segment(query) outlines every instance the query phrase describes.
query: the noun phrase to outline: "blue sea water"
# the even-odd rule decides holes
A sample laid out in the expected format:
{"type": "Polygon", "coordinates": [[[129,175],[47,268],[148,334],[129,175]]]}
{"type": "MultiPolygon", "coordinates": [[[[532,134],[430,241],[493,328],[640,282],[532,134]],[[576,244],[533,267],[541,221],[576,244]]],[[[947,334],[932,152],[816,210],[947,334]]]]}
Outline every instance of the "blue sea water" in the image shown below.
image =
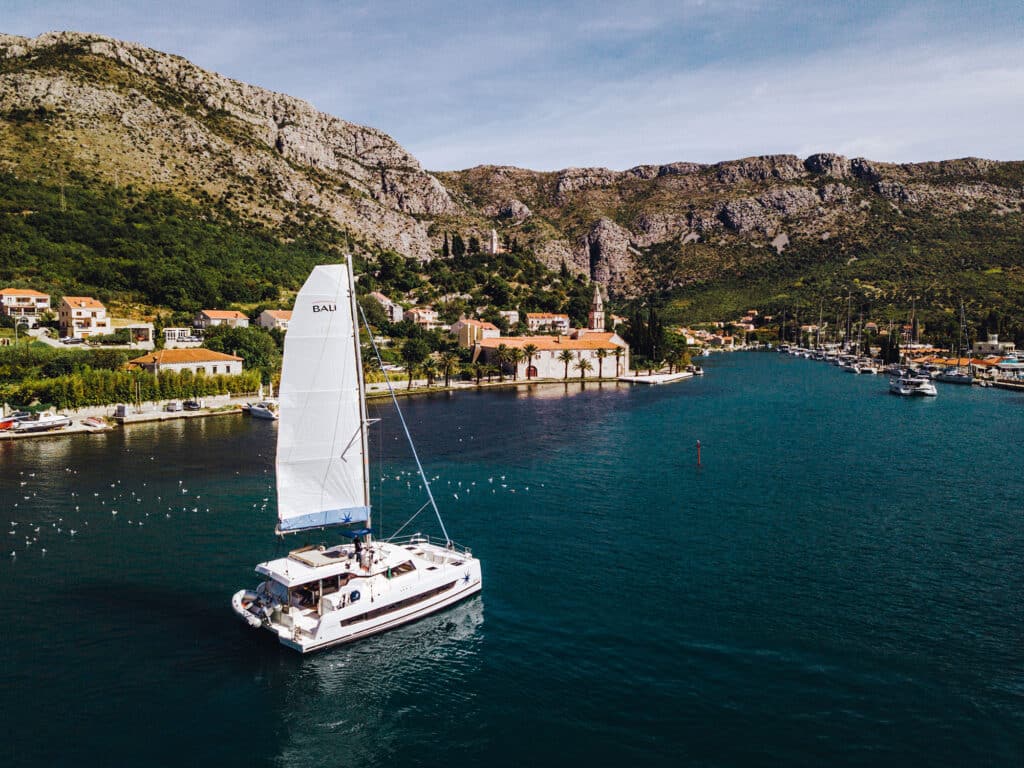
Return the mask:
{"type": "MultiPolygon", "coordinates": [[[[1021,765],[1024,759],[1024,396],[943,385],[937,400],[909,400],[888,396],[884,377],[855,376],[812,361],[752,353],[715,357],[704,378],[656,388],[575,384],[415,398],[402,403],[452,536],[483,559],[484,594],[443,614],[354,645],[302,658],[237,621],[229,607],[231,593],[256,582],[252,565],[285,550],[274,538],[273,456],[276,425],[235,417],[189,420],[95,435],[0,443],[2,643],[0,647],[0,765],[530,765],[818,766],[1021,765]]],[[[383,419],[371,440],[377,527],[393,531],[424,499],[390,404],[371,408],[383,419]]],[[[426,511],[411,528],[438,533],[426,511]]]]}

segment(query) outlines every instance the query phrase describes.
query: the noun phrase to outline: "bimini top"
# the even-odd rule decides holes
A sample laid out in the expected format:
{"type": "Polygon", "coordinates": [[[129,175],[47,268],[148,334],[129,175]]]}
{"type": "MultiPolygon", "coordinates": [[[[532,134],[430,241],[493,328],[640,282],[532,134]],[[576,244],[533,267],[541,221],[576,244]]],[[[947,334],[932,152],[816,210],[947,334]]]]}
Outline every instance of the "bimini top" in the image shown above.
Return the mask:
{"type": "Polygon", "coordinates": [[[297,296],[285,343],[279,398],[279,428],[276,461],[279,530],[283,532],[368,521],[369,512],[362,375],[350,268],[344,265],[316,266],[297,296]]]}

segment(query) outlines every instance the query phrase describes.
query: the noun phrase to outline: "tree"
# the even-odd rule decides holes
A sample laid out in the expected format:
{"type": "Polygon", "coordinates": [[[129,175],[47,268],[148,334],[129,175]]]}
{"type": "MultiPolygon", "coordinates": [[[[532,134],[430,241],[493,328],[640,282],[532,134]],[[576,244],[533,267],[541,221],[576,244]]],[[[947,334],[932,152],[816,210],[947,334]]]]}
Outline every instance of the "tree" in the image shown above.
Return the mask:
{"type": "Polygon", "coordinates": [[[421,364],[421,369],[427,379],[427,386],[429,387],[433,386],[436,377],[438,373],[438,366],[436,361],[433,357],[429,357],[421,364]]]}
{"type": "Polygon", "coordinates": [[[616,346],[613,353],[616,361],[616,376],[620,375],[621,358],[623,357],[624,351],[622,347],[616,346]]]}
{"type": "Polygon", "coordinates": [[[466,252],[466,246],[461,236],[457,233],[455,233],[452,238],[451,252],[453,257],[457,259],[463,257],[466,252]]]}
{"type": "Polygon", "coordinates": [[[416,370],[427,358],[430,354],[430,346],[422,339],[416,338],[406,340],[401,351],[401,357],[406,366],[408,375],[408,388],[411,389],[412,381],[416,370]]]}
{"type": "Polygon", "coordinates": [[[557,356],[557,359],[564,364],[564,379],[568,379],[568,372],[569,366],[574,360],[573,354],[570,350],[566,349],[560,352],[557,356]]]}
{"type": "Polygon", "coordinates": [[[441,354],[440,359],[440,364],[444,377],[445,381],[444,385],[446,388],[450,386],[450,379],[452,375],[458,371],[459,359],[458,355],[451,351],[446,351],[441,354]]]}
{"type": "Polygon", "coordinates": [[[510,351],[510,362],[513,366],[513,377],[516,382],[518,379],[518,371],[519,365],[525,360],[526,355],[523,349],[519,348],[512,348],[510,351]]]}
{"type": "Polygon", "coordinates": [[[480,385],[482,376],[484,375],[488,367],[479,362],[473,362],[470,369],[475,379],[477,385],[480,385]]]}
{"type": "Polygon", "coordinates": [[[242,357],[246,368],[259,369],[267,374],[280,366],[281,352],[273,337],[263,329],[254,327],[242,327],[236,328],[220,325],[207,330],[203,346],[208,349],[242,357]]]}
{"type": "Polygon", "coordinates": [[[526,358],[527,364],[527,369],[526,373],[528,379],[531,378],[529,369],[531,368],[533,359],[538,353],[538,347],[534,344],[530,343],[523,346],[522,350],[526,358]]]}
{"type": "Polygon", "coordinates": [[[505,344],[498,344],[495,355],[499,371],[499,382],[504,382],[504,377],[505,365],[511,362],[510,355],[510,348],[505,344]]]}
{"type": "Polygon", "coordinates": [[[474,235],[470,235],[468,243],[468,254],[480,254],[480,240],[474,235]]]}
{"type": "Polygon", "coordinates": [[[450,258],[450,249],[448,235],[447,230],[444,234],[444,239],[442,247],[442,257],[446,259],[450,258]]]}
{"type": "Polygon", "coordinates": [[[580,371],[580,380],[583,381],[586,374],[587,373],[593,370],[593,366],[590,360],[581,356],[579,360],[575,363],[574,367],[580,371]]]}
{"type": "Polygon", "coordinates": [[[599,373],[599,378],[603,378],[603,365],[604,361],[609,355],[608,349],[598,349],[595,353],[596,358],[598,359],[599,373]]]}

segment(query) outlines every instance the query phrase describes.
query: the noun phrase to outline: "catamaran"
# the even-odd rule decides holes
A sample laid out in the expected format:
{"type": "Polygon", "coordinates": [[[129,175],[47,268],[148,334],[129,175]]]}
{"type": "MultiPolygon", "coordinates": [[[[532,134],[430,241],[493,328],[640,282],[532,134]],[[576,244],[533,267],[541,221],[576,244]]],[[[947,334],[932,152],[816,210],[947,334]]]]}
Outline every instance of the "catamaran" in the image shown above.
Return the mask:
{"type": "Polygon", "coordinates": [[[428,500],[419,511],[431,507],[437,516],[443,538],[436,542],[421,534],[377,540],[371,520],[366,408],[353,274],[350,258],[347,265],[316,266],[297,297],[285,344],[283,368],[278,397],[280,415],[276,460],[279,535],[330,528],[340,534],[341,543],[304,546],[289,552],[287,556],[257,564],[256,571],[264,578],[254,590],[240,590],[231,598],[234,611],[250,626],[271,631],[284,646],[306,653],[368,637],[435,613],[480,592],[482,585],[480,561],[450,539],[388,379],[397,415],[410,445],[428,500]]]}

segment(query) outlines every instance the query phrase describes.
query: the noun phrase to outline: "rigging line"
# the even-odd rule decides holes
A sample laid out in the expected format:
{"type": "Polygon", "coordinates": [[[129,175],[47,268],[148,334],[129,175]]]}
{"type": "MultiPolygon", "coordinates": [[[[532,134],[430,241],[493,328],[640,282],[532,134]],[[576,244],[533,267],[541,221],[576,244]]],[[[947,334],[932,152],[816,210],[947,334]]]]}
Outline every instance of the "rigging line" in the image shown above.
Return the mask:
{"type": "Polygon", "coordinates": [[[429,505],[429,501],[424,503],[416,513],[415,513],[390,536],[384,541],[388,542],[392,541],[406,527],[429,505]]]}
{"type": "Polygon", "coordinates": [[[429,481],[424,471],[403,414],[399,406],[389,375],[384,369],[383,362],[361,304],[357,300],[357,305],[364,324],[367,329],[371,344],[379,363],[401,424],[408,441],[420,475],[427,493],[429,501],[436,515],[446,542],[450,543],[451,541],[434,498],[429,481]]]}

